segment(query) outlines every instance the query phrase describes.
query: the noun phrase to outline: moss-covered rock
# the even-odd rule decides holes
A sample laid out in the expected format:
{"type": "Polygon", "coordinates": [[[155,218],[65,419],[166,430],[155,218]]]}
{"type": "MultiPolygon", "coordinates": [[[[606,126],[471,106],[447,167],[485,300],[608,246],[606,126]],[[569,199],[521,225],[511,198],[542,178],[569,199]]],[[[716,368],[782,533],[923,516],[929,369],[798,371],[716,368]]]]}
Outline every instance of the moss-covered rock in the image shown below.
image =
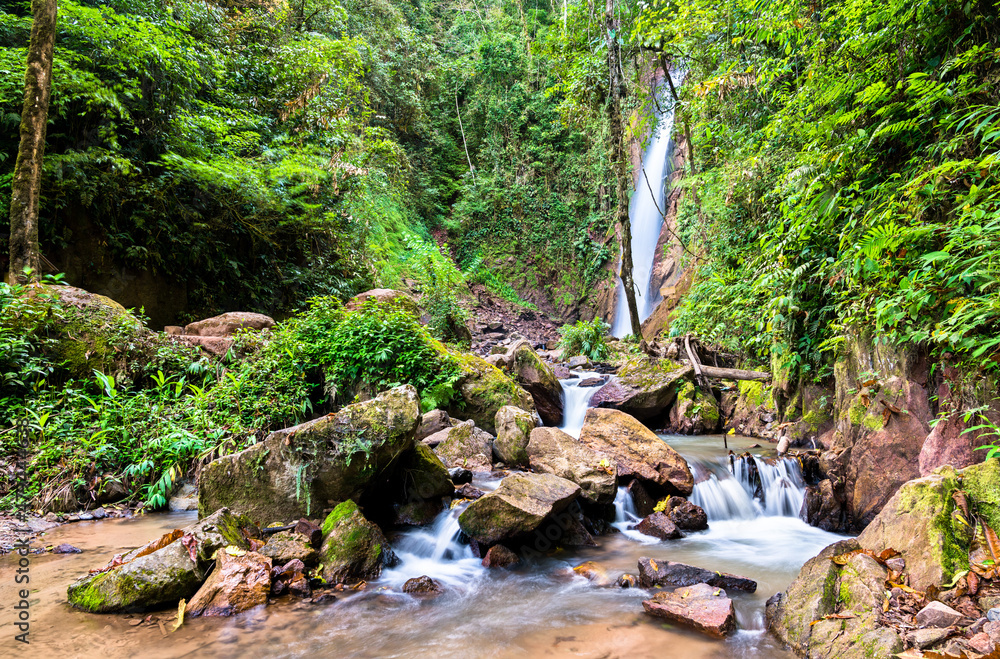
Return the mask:
{"type": "Polygon", "coordinates": [[[961,473],[963,487],[973,500],[977,511],[986,521],[993,530],[1000,533],[1000,458],[993,458],[985,462],[965,468],[961,473]]]}
{"type": "Polygon", "coordinates": [[[590,401],[593,406],[620,410],[638,419],[647,419],[663,415],[669,410],[685,381],[693,372],[692,366],[674,362],[668,359],[658,359],[630,356],[620,367],[617,375],[611,378],[594,396],[590,401]]]}
{"type": "Polygon", "coordinates": [[[606,504],[613,503],[617,492],[617,481],[614,464],[566,433],[556,428],[543,427],[532,429],[527,451],[530,467],[536,472],[552,474],[573,482],[581,487],[581,498],[595,504],[606,504]]]}
{"type": "Polygon", "coordinates": [[[528,467],[528,455],[526,450],[532,430],[536,427],[535,416],[521,409],[511,406],[504,406],[496,413],[495,424],[498,433],[493,443],[494,453],[499,460],[511,467],[517,466],[528,467]]]}
{"type": "Polygon", "coordinates": [[[500,408],[507,405],[518,407],[531,412],[535,411],[534,401],[528,392],[499,369],[476,355],[450,349],[435,340],[433,344],[440,354],[450,354],[455,360],[461,373],[456,385],[459,395],[449,403],[446,411],[453,417],[473,420],[477,426],[489,432],[495,432],[495,415],[500,408]]]}
{"type": "Polygon", "coordinates": [[[296,558],[308,565],[314,564],[318,556],[317,550],[311,545],[308,538],[301,534],[294,531],[284,531],[271,535],[266,544],[257,551],[260,555],[270,558],[275,565],[281,566],[296,558]]]}
{"type": "Polygon", "coordinates": [[[680,388],[675,402],[670,411],[670,428],[675,432],[683,434],[703,434],[715,432],[719,428],[720,416],[718,404],[712,392],[706,392],[689,381],[685,381],[680,388]]]}
{"type": "Polygon", "coordinates": [[[420,415],[417,393],[412,386],[406,385],[382,393],[374,399],[345,407],[338,412],[297,426],[272,433],[263,442],[236,454],[220,458],[210,463],[202,470],[199,484],[199,510],[201,515],[224,505],[243,512],[262,525],[308,517],[340,501],[359,496],[368,490],[386,470],[395,465],[400,457],[412,449],[420,415]]]}
{"type": "Polygon", "coordinates": [[[322,528],[324,539],[320,552],[321,575],[330,584],[347,583],[378,578],[383,568],[394,564],[397,559],[380,528],[365,518],[354,501],[348,500],[338,505],[325,519],[322,528]]]}
{"type": "Polygon", "coordinates": [[[460,467],[479,472],[491,471],[493,467],[493,436],[477,427],[471,419],[437,434],[441,436],[440,442],[435,435],[427,440],[437,441],[435,451],[445,465],[450,468],[460,467]]]}
{"type": "Polygon", "coordinates": [[[155,544],[148,545],[129,552],[122,558],[123,563],[102,572],[86,575],[68,587],[68,599],[71,604],[87,611],[101,613],[141,610],[175,603],[182,598],[189,598],[197,591],[217,550],[230,545],[248,549],[242,528],[252,528],[247,519],[224,509],[185,529],[165,546],[149,551],[155,544]],[[193,539],[182,542],[184,536],[193,539]],[[195,551],[193,559],[189,547],[195,551]]]}
{"type": "Polygon", "coordinates": [[[562,387],[552,369],[544,363],[526,340],[522,340],[515,343],[505,355],[506,368],[513,376],[515,380],[525,388],[532,397],[539,415],[546,425],[557,426],[563,422],[563,404],[562,387]]]}
{"type": "Polygon", "coordinates": [[[549,474],[516,473],[505,478],[496,490],[472,502],[459,517],[459,523],[463,532],[480,543],[490,545],[530,533],[538,529],[549,516],[564,511],[580,493],[580,487],[568,480],[549,474]]]}
{"type": "Polygon", "coordinates": [[[442,497],[454,495],[454,485],[450,477],[448,470],[429,446],[418,442],[413,449],[403,457],[392,481],[397,484],[398,491],[395,497],[395,520],[397,524],[422,525],[431,523],[442,508],[442,497]]]}

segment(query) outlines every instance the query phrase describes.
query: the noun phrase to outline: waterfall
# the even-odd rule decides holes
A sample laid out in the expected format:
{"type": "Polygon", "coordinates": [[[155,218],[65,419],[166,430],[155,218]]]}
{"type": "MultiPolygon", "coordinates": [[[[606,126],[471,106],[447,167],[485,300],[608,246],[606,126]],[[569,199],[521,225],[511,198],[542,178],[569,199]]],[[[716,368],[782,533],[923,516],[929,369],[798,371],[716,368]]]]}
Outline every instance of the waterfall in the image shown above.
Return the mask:
{"type": "Polygon", "coordinates": [[[598,373],[584,372],[577,371],[569,378],[561,380],[563,403],[563,424],[558,428],[578,439],[581,432],[590,400],[601,387],[582,387],[578,385],[585,379],[599,375],[598,373]]]}
{"type": "Polygon", "coordinates": [[[704,509],[709,520],[748,519],[763,516],[798,517],[803,503],[806,487],[798,461],[793,458],[766,459],[748,454],[732,456],[729,465],[697,463],[693,465],[697,480],[690,500],[704,509]]]}
{"type": "MultiPolygon", "coordinates": [[[[630,200],[629,213],[632,236],[631,242],[633,267],[633,278],[636,288],[636,300],[640,322],[645,321],[652,313],[660,298],[659,292],[651,286],[652,273],[656,250],[663,223],[663,215],[666,211],[666,186],[671,173],[671,158],[674,146],[672,136],[674,121],[674,109],[672,103],[657,116],[657,126],[643,156],[643,169],[636,173],[636,183],[630,200]]],[[[617,284],[616,310],[611,333],[620,338],[631,334],[631,326],[624,288],[619,276],[617,284]]]]}

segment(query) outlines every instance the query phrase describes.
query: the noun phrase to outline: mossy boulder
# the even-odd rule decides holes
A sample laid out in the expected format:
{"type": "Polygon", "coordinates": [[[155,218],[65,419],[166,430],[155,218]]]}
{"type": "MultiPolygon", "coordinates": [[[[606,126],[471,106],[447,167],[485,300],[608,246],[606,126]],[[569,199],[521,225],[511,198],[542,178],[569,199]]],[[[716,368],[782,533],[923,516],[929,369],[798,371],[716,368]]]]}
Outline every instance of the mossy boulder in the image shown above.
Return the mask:
{"type": "Polygon", "coordinates": [[[963,487],[973,500],[979,513],[994,531],[1000,534],[1000,458],[993,458],[982,463],[965,468],[961,473],[963,487]]]}
{"type": "Polygon", "coordinates": [[[318,555],[317,550],[310,544],[309,539],[300,533],[293,531],[283,531],[271,535],[266,544],[257,551],[260,555],[270,558],[274,564],[280,566],[296,559],[301,560],[304,564],[311,565],[316,562],[318,555]]]}
{"type": "Polygon", "coordinates": [[[447,468],[429,446],[419,442],[402,459],[393,481],[399,484],[399,491],[396,497],[395,515],[398,524],[423,525],[431,523],[442,508],[442,498],[454,495],[454,486],[447,468]]]}
{"type": "Polygon", "coordinates": [[[101,572],[87,575],[68,587],[68,600],[74,606],[94,613],[124,612],[174,604],[181,598],[191,598],[202,582],[217,550],[230,545],[248,549],[242,529],[253,529],[248,519],[223,508],[203,520],[184,529],[162,547],[155,548],[159,540],[125,554],[121,564],[101,572]]]}
{"type": "Polygon", "coordinates": [[[509,349],[505,356],[506,369],[513,375],[514,379],[526,389],[533,399],[539,415],[546,425],[557,426],[563,422],[563,402],[562,387],[552,369],[544,363],[527,340],[520,340],[509,349]]]}
{"type": "Polygon", "coordinates": [[[683,434],[703,434],[715,432],[719,428],[720,420],[719,406],[712,392],[706,392],[689,381],[685,381],[678,391],[677,399],[670,411],[670,427],[675,432],[683,434]]]}
{"type": "Polygon", "coordinates": [[[536,427],[535,417],[531,413],[513,406],[504,406],[496,413],[495,424],[498,433],[493,443],[494,453],[499,460],[511,467],[528,467],[528,455],[526,450],[532,430],[536,427]]]}
{"type": "Polygon", "coordinates": [[[379,303],[391,303],[399,306],[415,318],[420,319],[422,315],[422,311],[416,301],[409,295],[403,292],[391,289],[373,289],[368,291],[361,293],[350,299],[345,305],[346,311],[355,311],[361,308],[364,303],[369,300],[374,300],[379,303]]]}
{"type": "Polygon", "coordinates": [[[551,516],[565,511],[580,493],[580,487],[568,480],[549,474],[518,473],[505,477],[497,489],[472,502],[459,517],[460,527],[469,537],[484,545],[490,545],[528,534],[536,530],[551,516]]]}
{"type": "Polygon", "coordinates": [[[372,400],[347,406],[336,413],[290,428],[271,433],[263,442],[238,453],[220,458],[210,463],[202,470],[199,485],[199,510],[201,514],[225,506],[245,513],[262,525],[308,517],[343,500],[360,496],[367,491],[414,446],[414,437],[420,418],[419,401],[416,390],[409,384],[382,393],[372,400]]]}
{"type": "Polygon", "coordinates": [[[759,437],[772,436],[767,426],[778,418],[777,408],[773,400],[773,389],[768,385],[758,381],[749,381],[745,380],[737,382],[737,396],[732,413],[726,422],[726,426],[734,429],[740,434],[747,436],[759,437]]]}
{"type": "Polygon", "coordinates": [[[460,370],[461,374],[456,384],[459,396],[452,400],[446,410],[451,416],[473,420],[477,426],[491,433],[495,432],[495,417],[498,410],[507,405],[518,407],[531,412],[536,411],[533,397],[522,387],[496,367],[475,355],[449,349],[439,342],[434,341],[437,350],[443,354],[450,354],[455,360],[460,370]]]}
{"type": "Polygon", "coordinates": [[[324,580],[331,584],[348,583],[379,578],[383,568],[395,564],[397,559],[380,528],[365,518],[354,501],[348,500],[338,505],[325,519],[322,526],[324,538],[320,553],[321,574],[324,580]]]}
{"type": "Polygon", "coordinates": [[[580,497],[594,504],[606,504],[613,503],[617,492],[617,482],[615,468],[611,461],[603,457],[568,434],[557,428],[541,427],[532,430],[527,448],[527,453],[530,466],[536,472],[552,474],[576,483],[581,489],[580,497]]]}
{"type": "Polygon", "coordinates": [[[857,539],[861,547],[877,554],[887,549],[899,551],[905,560],[911,587],[922,591],[931,585],[939,585],[949,582],[956,573],[968,569],[969,540],[959,522],[955,521],[952,514],[956,510],[952,495],[961,486],[958,473],[950,467],[943,467],[934,474],[909,481],[898,490],[857,539]]]}
{"type": "Polygon", "coordinates": [[[669,494],[687,496],[693,491],[694,479],[687,462],[663,440],[632,416],[614,409],[591,408],[587,411],[579,442],[615,467],[619,479],[637,479],[652,493],[658,496],[669,494]]]}
{"type": "Polygon", "coordinates": [[[427,442],[437,442],[435,452],[448,468],[460,467],[479,472],[491,471],[493,467],[493,436],[477,427],[473,421],[469,420],[439,433],[440,439],[432,435],[427,442]]]}
{"type": "Polygon", "coordinates": [[[616,409],[642,420],[661,416],[666,413],[674,402],[680,389],[693,371],[691,365],[683,365],[668,359],[658,359],[643,357],[631,357],[620,367],[617,375],[611,378],[591,399],[591,406],[616,409]]]}

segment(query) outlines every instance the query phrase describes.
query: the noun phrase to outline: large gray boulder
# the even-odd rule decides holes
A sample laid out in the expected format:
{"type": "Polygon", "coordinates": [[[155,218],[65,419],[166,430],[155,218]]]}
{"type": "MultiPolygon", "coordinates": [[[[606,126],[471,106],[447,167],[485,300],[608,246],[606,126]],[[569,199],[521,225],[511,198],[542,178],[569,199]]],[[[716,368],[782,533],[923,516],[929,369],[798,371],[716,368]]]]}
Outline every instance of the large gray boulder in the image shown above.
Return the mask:
{"type": "Polygon", "coordinates": [[[635,418],[623,412],[612,409],[591,408],[587,412],[579,440],[581,444],[606,460],[615,467],[619,479],[638,479],[655,495],[665,494],[687,496],[692,493],[694,482],[693,476],[685,460],[665,442],[635,418]]]}
{"type": "Polygon", "coordinates": [[[546,425],[557,426],[563,422],[563,402],[562,387],[552,369],[541,360],[528,341],[520,340],[511,347],[506,354],[504,360],[507,369],[516,381],[526,389],[533,399],[539,415],[546,425]]]}
{"type": "Polygon", "coordinates": [[[580,493],[580,487],[568,480],[549,474],[516,473],[505,478],[497,489],[472,502],[459,517],[460,527],[469,537],[484,545],[490,545],[530,533],[537,529],[552,515],[563,512],[580,493]]]}
{"type": "Polygon", "coordinates": [[[606,504],[613,503],[617,492],[617,482],[614,464],[566,433],[556,428],[540,427],[532,430],[527,448],[527,454],[531,468],[536,472],[552,474],[576,483],[581,489],[580,497],[594,504],[606,504]]]}
{"type": "Polygon", "coordinates": [[[495,419],[497,434],[493,444],[494,453],[502,462],[511,467],[528,467],[528,455],[526,448],[529,442],[530,435],[536,424],[534,416],[528,412],[512,406],[503,406],[497,413],[495,419]]]}
{"type": "Polygon", "coordinates": [[[693,372],[691,365],[683,365],[667,359],[656,359],[636,356],[624,364],[619,370],[618,374],[610,379],[591,399],[592,406],[617,409],[642,420],[653,418],[667,413],[674,402],[680,389],[693,372]]]}
{"type": "Polygon", "coordinates": [[[447,468],[460,467],[479,472],[491,471],[493,467],[493,453],[494,437],[476,426],[474,422],[469,420],[451,428],[442,431],[425,439],[423,443],[435,445],[435,452],[447,468]]]}
{"type": "Polygon", "coordinates": [[[82,577],[68,587],[68,600],[72,605],[90,612],[101,613],[132,611],[174,604],[179,600],[194,595],[211,565],[215,551],[230,545],[248,549],[242,529],[254,530],[253,526],[247,518],[232,513],[227,509],[221,509],[203,520],[182,530],[170,533],[111,562],[105,570],[82,577]]]}
{"type": "Polygon", "coordinates": [[[262,525],[311,517],[333,504],[361,495],[414,446],[414,435],[420,419],[419,400],[416,390],[409,384],[383,393],[371,400],[347,406],[336,413],[290,428],[271,433],[264,441],[238,453],[220,458],[210,463],[202,470],[199,485],[199,513],[203,514],[224,506],[243,512],[262,525]]]}

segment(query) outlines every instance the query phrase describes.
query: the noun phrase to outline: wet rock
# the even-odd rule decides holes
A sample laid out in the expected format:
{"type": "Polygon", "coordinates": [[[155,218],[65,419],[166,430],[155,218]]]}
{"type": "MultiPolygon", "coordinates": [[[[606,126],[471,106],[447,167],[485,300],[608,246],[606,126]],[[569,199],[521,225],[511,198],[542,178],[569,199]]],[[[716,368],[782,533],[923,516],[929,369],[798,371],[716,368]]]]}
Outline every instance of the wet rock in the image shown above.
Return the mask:
{"type": "Polygon", "coordinates": [[[428,576],[421,576],[407,580],[402,587],[403,592],[416,595],[433,596],[439,595],[443,593],[442,585],[428,576]]]}
{"type": "Polygon", "coordinates": [[[84,551],[70,544],[63,543],[56,546],[52,549],[52,554],[78,554],[84,551]]]}
{"type": "MultiPolygon", "coordinates": [[[[669,514],[670,519],[679,529],[687,531],[698,531],[708,529],[708,524],[707,515],[702,508],[686,500],[681,499],[675,504],[670,507],[669,514]]],[[[672,504],[675,497],[671,497],[672,504]]]]}
{"type": "Polygon", "coordinates": [[[395,496],[396,502],[396,524],[422,525],[429,524],[442,509],[442,498],[453,494],[454,486],[448,471],[442,462],[430,447],[418,442],[412,450],[403,456],[395,477],[399,490],[395,496]]]}
{"type": "Polygon", "coordinates": [[[443,430],[450,428],[454,423],[447,413],[443,410],[438,409],[423,414],[415,436],[415,441],[422,442],[427,438],[443,430]]]}
{"type": "Polygon", "coordinates": [[[581,489],[580,496],[591,503],[600,504],[608,504],[613,502],[616,495],[616,480],[614,467],[609,459],[601,456],[566,433],[556,428],[543,427],[532,429],[527,449],[527,453],[530,466],[536,472],[552,474],[571,481],[579,485],[581,489]]]}
{"type": "Polygon", "coordinates": [[[616,585],[621,588],[635,588],[639,587],[639,578],[635,575],[626,573],[621,575],[616,581],[616,585]]]}
{"type": "Polygon", "coordinates": [[[507,568],[519,562],[519,558],[513,551],[502,545],[493,545],[486,553],[482,560],[482,566],[489,568],[507,568]]]}
{"type": "Polygon", "coordinates": [[[579,382],[578,386],[581,387],[587,388],[603,386],[606,382],[606,378],[600,377],[590,377],[584,379],[579,382]]]}
{"type": "Polygon", "coordinates": [[[470,483],[466,483],[455,490],[455,496],[461,498],[475,500],[485,495],[485,492],[475,487],[470,483]]]}
{"type": "Polygon", "coordinates": [[[951,511],[955,508],[950,495],[959,487],[957,474],[953,469],[945,467],[939,473],[910,481],[900,488],[857,539],[861,547],[877,554],[890,548],[900,552],[906,564],[911,587],[923,591],[930,586],[950,582],[956,570],[967,569],[968,540],[955,533],[951,520],[951,511]]]}
{"type": "Polygon", "coordinates": [[[454,485],[459,485],[471,483],[473,479],[473,474],[470,470],[460,467],[448,468],[448,473],[454,485]]]}
{"type": "Polygon", "coordinates": [[[640,584],[644,587],[648,588],[656,586],[689,586],[700,583],[705,583],[709,585],[730,590],[739,590],[752,593],[756,591],[757,582],[748,578],[723,572],[715,572],[694,566],[668,561],[657,560],[646,557],[641,557],[638,562],[640,584]]]}
{"type": "Polygon", "coordinates": [[[606,570],[603,566],[594,561],[588,561],[573,568],[573,572],[587,579],[593,584],[597,586],[608,586],[613,583],[606,570]]]}
{"type": "Polygon", "coordinates": [[[636,508],[637,514],[641,517],[645,517],[655,512],[657,501],[650,496],[645,487],[637,480],[633,480],[625,487],[631,497],[636,508]]]}
{"type": "Polygon", "coordinates": [[[640,533],[665,540],[677,539],[683,537],[682,533],[666,514],[662,512],[654,512],[653,514],[646,517],[635,527],[640,533]]]}
{"type": "Polygon", "coordinates": [[[248,312],[229,312],[217,316],[188,324],[184,329],[184,335],[189,336],[212,337],[232,337],[240,330],[249,329],[258,331],[271,328],[276,324],[272,318],[263,314],[248,312]]]}
{"type": "Polygon", "coordinates": [[[428,438],[442,437],[435,449],[437,455],[447,467],[460,467],[479,472],[493,471],[493,436],[479,428],[470,420],[428,438]]]}
{"type": "Polygon", "coordinates": [[[956,624],[963,618],[962,614],[950,607],[938,601],[933,601],[917,613],[916,618],[917,624],[927,627],[945,628],[956,624]]]}
{"type": "Polygon", "coordinates": [[[103,507],[99,507],[92,512],[93,517],[95,520],[99,520],[104,519],[108,517],[107,513],[103,507]]]}
{"type": "Polygon", "coordinates": [[[182,598],[190,598],[196,592],[212,562],[212,557],[216,551],[230,545],[248,550],[244,530],[253,528],[247,518],[233,514],[224,508],[175,534],[169,534],[144,546],[127,553],[117,561],[112,561],[110,569],[82,577],[68,587],[68,599],[71,604],[87,611],[101,613],[120,612],[173,604],[182,598]]]}
{"type": "Polygon", "coordinates": [[[293,531],[286,531],[271,535],[266,544],[258,550],[261,555],[270,558],[274,564],[283,565],[296,559],[300,560],[307,564],[311,564],[315,562],[318,556],[318,551],[309,543],[309,538],[293,531]]]}
{"type": "Polygon", "coordinates": [[[683,434],[704,434],[716,431],[720,424],[720,414],[717,402],[710,391],[706,392],[688,380],[679,386],[676,400],[670,411],[670,422],[671,430],[683,434]]]}
{"type": "Polygon", "coordinates": [[[618,410],[590,408],[587,412],[580,438],[580,443],[606,459],[615,467],[618,478],[634,478],[642,481],[643,485],[655,493],[676,494],[687,497],[692,492],[694,480],[686,461],[664,441],[634,418],[618,410]]]}
{"type": "Polygon", "coordinates": [[[678,364],[667,359],[659,360],[640,358],[633,358],[621,367],[617,375],[611,378],[591,399],[591,405],[599,407],[616,409],[642,420],[661,416],[668,412],[677,397],[678,391],[693,370],[691,366],[678,364]]]}
{"type": "Polygon", "coordinates": [[[567,365],[570,369],[574,369],[585,368],[591,366],[589,358],[583,355],[577,355],[572,357],[567,360],[567,365]]]}
{"type": "Polygon", "coordinates": [[[842,532],[847,530],[847,522],[843,503],[829,478],[821,480],[817,485],[807,488],[803,505],[806,521],[810,524],[824,530],[834,532],[842,532]]]}
{"type": "Polygon", "coordinates": [[[504,478],[497,489],[471,503],[459,517],[460,528],[470,537],[483,544],[489,545],[535,531],[550,516],[564,511],[580,493],[580,487],[570,481],[548,474],[517,473],[504,478]]]}
{"type": "Polygon", "coordinates": [[[261,605],[265,605],[271,589],[271,575],[272,563],[271,559],[254,552],[235,556],[223,550],[218,553],[216,568],[187,605],[187,614],[193,617],[202,616],[231,616],[261,605]]]}
{"type": "Polygon", "coordinates": [[[508,351],[505,358],[507,371],[511,373],[516,381],[526,389],[533,399],[539,415],[546,425],[557,426],[562,423],[563,409],[562,388],[553,370],[541,360],[527,341],[522,340],[515,343],[508,351]]]}
{"type": "Polygon", "coordinates": [[[366,519],[353,501],[349,500],[337,506],[325,519],[322,528],[325,537],[319,553],[323,579],[329,584],[350,583],[362,580],[371,580],[380,576],[383,567],[394,565],[397,559],[380,528],[366,519]]]}
{"type": "Polygon", "coordinates": [[[536,425],[534,415],[513,406],[504,406],[496,413],[495,422],[497,436],[493,443],[494,455],[502,462],[511,467],[528,467],[528,454],[526,450],[532,430],[536,425]]]}
{"type": "Polygon", "coordinates": [[[691,628],[717,638],[722,638],[736,631],[735,607],[723,589],[703,583],[699,583],[670,592],[659,592],[652,599],[643,601],[643,606],[647,613],[691,628]]]}
{"type": "Polygon", "coordinates": [[[360,496],[378,481],[379,477],[414,446],[414,435],[420,418],[418,397],[414,387],[407,385],[387,391],[368,401],[346,406],[336,413],[294,427],[271,433],[264,441],[238,453],[220,458],[206,465],[200,475],[199,512],[203,514],[218,507],[229,506],[245,512],[262,525],[306,517],[336,502],[360,496]],[[360,435],[365,437],[365,451],[357,444],[360,435]]]}
{"type": "Polygon", "coordinates": [[[179,489],[170,498],[168,502],[168,509],[172,512],[189,511],[198,509],[198,495],[197,490],[192,483],[183,483],[179,489]]]}
{"type": "Polygon", "coordinates": [[[295,525],[294,532],[300,534],[306,538],[308,543],[314,548],[318,549],[321,545],[323,537],[321,527],[317,524],[302,517],[295,525]]]}
{"type": "Polygon", "coordinates": [[[280,596],[290,592],[292,583],[297,585],[296,594],[302,593],[303,589],[299,581],[306,581],[305,585],[308,589],[308,582],[304,575],[305,565],[300,559],[294,559],[282,565],[279,565],[272,568],[271,577],[271,596],[280,596]]]}

